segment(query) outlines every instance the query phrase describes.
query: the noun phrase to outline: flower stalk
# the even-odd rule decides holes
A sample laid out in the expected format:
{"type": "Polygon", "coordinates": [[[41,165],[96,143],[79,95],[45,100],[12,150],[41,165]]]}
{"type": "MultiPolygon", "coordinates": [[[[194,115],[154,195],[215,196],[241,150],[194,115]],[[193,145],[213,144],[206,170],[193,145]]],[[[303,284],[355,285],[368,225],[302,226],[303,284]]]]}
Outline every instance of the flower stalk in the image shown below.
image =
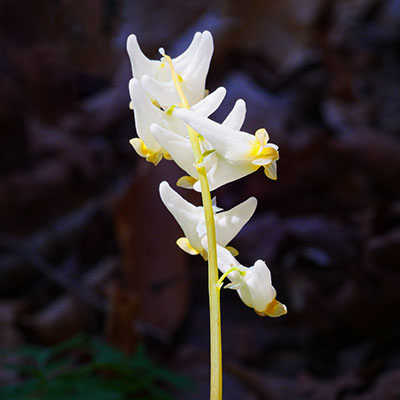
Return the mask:
{"type": "MultiPolygon", "coordinates": [[[[210,400],[218,400],[222,399],[222,364],[221,333],[220,290],[218,283],[219,277],[217,259],[216,235],[214,215],[211,196],[206,170],[204,166],[197,167],[201,189],[201,194],[204,212],[207,236],[208,254],[208,282],[209,298],[210,320],[210,400]]],[[[170,57],[164,54],[164,58],[168,63],[170,68],[172,79],[181,101],[184,108],[191,109],[182,89],[178,75],[177,75],[170,57]]],[[[198,133],[188,125],[188,132],[196,164],[200,162],[202,156],[198,133]]]]}

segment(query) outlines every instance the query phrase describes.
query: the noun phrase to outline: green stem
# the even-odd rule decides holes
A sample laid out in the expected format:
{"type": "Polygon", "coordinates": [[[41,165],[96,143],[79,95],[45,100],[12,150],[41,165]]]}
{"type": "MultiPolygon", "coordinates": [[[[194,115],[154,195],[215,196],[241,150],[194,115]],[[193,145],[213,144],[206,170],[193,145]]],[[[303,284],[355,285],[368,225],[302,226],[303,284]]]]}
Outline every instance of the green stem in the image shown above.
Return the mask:
{"type": "MultiPolygon", "coordinates": [[[[200,167],[198,170],[199,179],[201,187],[201,194],[205,217],[208,246],[208,275],[209,297],[210,319],[210,400],[222,400],[222,361],[221,338],[220,295],[220,291],[217,285],[219,273],[218,272],[217,260],[216,237],[214,215],[211,196],[206,171],[204,167],[200,167]]],[[[190,107],[188,102],[181,87],[180,80],[175,71],[170,56],[164,55],[165,59],[169,64],[173,81],[181,101],[184,108],[189,109],[190,107]]],[[[196,164],[202,157],[198,134],[195,130],[188,126],[188,132],[196,164]]]]}

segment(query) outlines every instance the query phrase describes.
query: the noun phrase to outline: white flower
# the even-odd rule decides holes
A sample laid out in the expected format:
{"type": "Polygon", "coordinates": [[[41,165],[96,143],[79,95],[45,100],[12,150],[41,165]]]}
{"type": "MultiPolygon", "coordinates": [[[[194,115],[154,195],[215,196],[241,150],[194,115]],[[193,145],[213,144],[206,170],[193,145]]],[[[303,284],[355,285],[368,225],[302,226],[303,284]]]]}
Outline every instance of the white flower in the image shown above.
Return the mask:
{"type": "MultiPolygon", "coordinates": [[[[180,248],[186,252],[193,255],[198,254],[206,255],[204,247],[202,243],[202,238],[206,236],[206,230],[203,207],[197,207],[188,202],[172,189],[167,182],[163,181],[160,185],[159,190],[162,201],[181,227],[186,237],[178,239],[177,243],[180,248]]],[[[214,213],[217,243],[221,246],[225,247],[237,234],[253,214],[256,208],[257,202],[256,198],[252,197],[228,211],[218,212],[222,209],[217,208],[214,202],[214,213]]]]}
{"type": "MultiPolygon", "coordinates": [[[[205,95],[205,83],[213,51],[213,40],[210,32],[204,31],[203,33],[197,32],[187,50],[180,55],[172,60],[173,66],[181,81],[182,87],[189,104],[192,105],[200,101],[205,95]]],[[[180,103],[179,97],[175,87],[172,81],[171,72],[168,64],[163,61],[151,60],[144,55],[139,46],[135,35],[129,35],[127,42],[127,49],[131,63],[133,76],[139,80],[145,89],[162,107],[167,108],[180,103]]]]}
{"type": "MultiPolygon", "coordinates": [[[[177,118],[173,116],[169,110],[165,111],[159,107],[156,103],[151,100],[146,92],[142,87],[138,79],[134,78],[129,81],[129,89],[132,105],[134,111],[136,130],[139,137],[131,139],[130,142],[138,154],[156,165],[161,161],[162,157],[169,158],[168,152],[163,147],[153,136],[150,130],[151,123],[156,123],[166,128],[171,129],[174,133],[187,137],[187,125],[177,118]]],[[[208,116],[216,110],[224,99],[226,92],[226,88],[220,87],[193,106],[192,109],[202,115],[208,116]]]]}
{"type": "Polygon", "coordinates": [[[216,152],[229,161],[239,163],[243,168],[243,176],[253,172],[263,165],[266,176],[273,180],[277,179],[276,162],[279,159],[278,146],[268,143],[269,135],[265,129],[258,129],[254,135],[219,124],[190,110],[179,108],[173,110],[174,115],[180,118],[206,139],[216,151],[216,152]]]}
{"type": "MultiPolygon", "coordinates": [[[[241,265],[229,251],[221,246],[217,245],[217,250],[218,268],[223,273],[228,273],[227,277],[232,282],[224,287],[236,290],[242,301],[249,307],[253,308],[257,314],[263,316],[278,317],[287,313],[287,309],[285,305],[276,300],[276,290],[272,285],[271,274],[265,262],[261,260],[257,260],[254,265],[248,268],[241,265]],[[233,272],[228,272],[233,269],[233,272]]],[[[207,247],[206,238],[202,240],[204,246],[207,247]]]]}
{"type": "MultiPolygon", "coordinates": [[[[189,174],[192,179],[185,177],[178,181],[178,185],[189,188],[193,187],[196,191],[200,192],[201,188],[198,179],[198,174],[189,138],[178,135],[171,130],[162,127],[158,124],[151,125],[151,132],[156,139],[169,154],[179,167],[189,174]]],[[[216,151],[208,140],[204,139],[199,142],[203,153],[206,154],[201,164],[206,168],[209,185],[211,191],[227,183],[234,181],[255,171],[259,167],[245,161],[232,161],[227,159],[216,151]]],[[[226,129],[240,129],[244,121],[246,110],[245,102],[239,99],[230,113],[221,125],[226,129]]]]}

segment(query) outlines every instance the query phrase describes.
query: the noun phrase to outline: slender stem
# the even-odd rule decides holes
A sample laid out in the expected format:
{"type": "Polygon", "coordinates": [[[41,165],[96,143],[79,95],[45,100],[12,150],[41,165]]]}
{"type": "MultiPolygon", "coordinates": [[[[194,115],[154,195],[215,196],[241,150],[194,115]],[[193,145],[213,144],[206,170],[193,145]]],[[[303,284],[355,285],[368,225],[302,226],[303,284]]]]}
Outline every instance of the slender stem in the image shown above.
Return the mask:
{"type": "Polygon", "coordinates": [[[239,272],[242,276],[245,275],[245,272],[241,271],[240,269],[236,267],[232,267],[221,276],[217,282],[217,286],[220,290],[222,288],[224,279],[232,272],[235,271],[239,272]]]}
{"type": "MultiPolygon", "coordinates": [[[[221,339],[221,326],[219,289],[217,288],[218,274],[215,224],[211,196],[206,171],[204,167],[199,167],[198,170],[199,179],[201,187],[201,193],[204,210],[207,234],[208,248],[208,274],[209,296],[210,318],[210,400],[222,400],[222,362],[221,339]]],[[[180,84],[180,80],[175,71],[170,56],[164,55],[165,59],[169,64],[173,81],[181,101],[184,108],[189,109],[190,107],[180,84]]],[[[202,156],[198,134],[195,130],[188,126],[188,132],[196,164],[202,156]]]]}

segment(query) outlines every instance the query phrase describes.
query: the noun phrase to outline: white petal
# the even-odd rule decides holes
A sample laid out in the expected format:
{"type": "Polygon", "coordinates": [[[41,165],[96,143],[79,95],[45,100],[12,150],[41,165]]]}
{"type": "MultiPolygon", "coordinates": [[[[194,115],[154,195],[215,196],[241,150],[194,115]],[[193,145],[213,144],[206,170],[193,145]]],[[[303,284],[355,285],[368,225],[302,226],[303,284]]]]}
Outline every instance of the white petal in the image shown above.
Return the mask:
{"type": "Polygon", "coordinates": [[[129,81],[129,90],[134,111],[134,115],[137,134],[141,138],[148,149],[153,152],[158,152],[161,148],[161,146],[151,133],[150,128],[151,123],[162,123],[162,113],[151,101],[141,86],[137,79],[134,78],[129,81]]]}
{"type": "Polygon", "coordinates": [[[220,87],[190,108],[197,113],[208,117],[210,115],[219,107],[223,100],[226,94],[226,90],[224,87],[220,87]]]}
{"type": "MultiPolygon", "coordinates": [[[[210,189],[212,191],[228,183],[235,181],[256,171],[260,167],[247,162],[238,161],[232,162],[227,160],[222,157],[219,157],[217,167],[209,171],[207,175],[208,176],[210,189]]],[[[196,191],[196,184],[195,189],[196,191]]]]}
{"type": "MultiPolygon", "coordinates": [[[[223,100],[226,93],[226,89],[221,87],[217,89],[211,93],[199,102],[192,106],[193,110],[201,115],[208,116],[214,112],[219,106],[223,100]]],[[[188,126],[181,120],[177,118],[169,113],[168,112],[166,116],[164,112],[164,117],[162,123],[156,122],[163,127],[172,131],[184,137],[188,137],[188,126]]]]}
{"type": "Polygon", "coordinates": [[[197,51],[200,44],[201,43],[203,34],[199,32],[196,32],[191,43],[185,51],[178,56],[172,60],[174,67],[177,71],[182,71],[191,61],[193,57],[197,51]]]}
{"type": "MultiPolygon", "coordinates": [[[[213,156],[217,157],[217,161],[212,168],[207,171],[207,176],[208,178],[210,191],[213,191],[226,184],[237,180],[252,173],[260,167],[248,162],[238,161],[235,162],[229,161],[220,156],[216,154],[213,156]]],[[[201,192],[201,186],[199,180],[194,184],[193,189],[198,192],[201,192]]]]}
{"type": "Polygon", "coordinates": [[[246,113],[246,104],[244,100],[240,99],[238,99],[235,104],[233,108],[226,118],[222,123],[223,126],[232,129],[236,130],[240,130],[244,122],[246,113]]]}
{"type": "MultiPolygon", "coordinates": [[[[217,255],[218,269],[223,273],[224,273],[233,268],[237,268],[243,270],[244,268],[228,250],[224,247],[217,244],[217,255]]],[[[241,276],[238,272],[233,272],[228,275],[228,277],[232,282],[236,283],[240,280],[241,276]]],[[[202,237],[202,246],[208,251],[207,237],[202,237]]]]}
{"type": "Polygon", "coordinates": [[[259,312],[263,312],[267,306],[276,296],[276,292],[271,283],[271,275],[270,271],[263,260],[257,260],[254,266],[249,268],[244,278],[244,282],[238,291],[239,295],[244,303],[259,312]]]}
{"type": "Polygon", "coordinates": [[[176,242],[177,245],[185,252],[191,255],[195,255],[199,254],[199,251],[193,248],[189,241],[186,237],[180,237],[176,242]]]}
{"type": "Polygon", "coordinates": [[[199,237],[196,231],[197,226],[203,217],[202,214],[202,210],[188,202],[172,189],[166,181],[162,181],[159,187],[160,197],[167,208],[181,227],[186,237],[193,248],[200,252],[203,248],[199,237]]]}
{"type": "Polygon", "coordinates": [[[157,69],[161,63],[158,61],[154,61],[147,58],[143,53],[138,43],[137,37],[133,34],[128,37],[127,42],[127,51],[131,62],[132,72],[133,77],[139,79],[146,74],[155,75],[157,69]]]}
{"type": "Polygon", "coordinates": [[[193,98],[187,100],[192,104],[200,100],[204,95],[206,77],[208,72],[214,48],[212,34],[205,30],[202,35],[202,40],[195,54],[187,68],[180,73],[184,82],[187,82],[187,87],[191,90],[193,98]]]}
{"type": "Polygon", "coordinates": [[[222,212],[215,215],[216,232],[217,242],[220,245],[224,247],[237,235],[242,228],[248,221],[254,213],[257,205],[257,199],[254,197],[252,197],[233,208],[228,211],[222,212]]]}
{"type": "Polygon", "coordinates": [[[264,171],[266,176],[271,179],[274,180],[278,179],[277,178],[277,165],[276,161],[274,161],[265,167],[264,171]]]}
{"type": "Polygon", "coordinates": [[[164,82],[160,81],[153,77],[147,74],[144,74],[141,79],[141,83],[146,91],[165,109],[167,109],[173,105],[181,103],[179,96],[172,81],[168,81],[164,82]]]}
{"type": "Polygon", "coordinates": [[[167,129],[163,128],[156,124],[152,124],[150,129],[152,133],[157,140],[162,146],[167,151],[178,166],[191,176],[198,179],[198,174],[196,169],[194,166],[195,161],[190,142],[190,140],[179,135],[167,129]]]}
{"type": "Polygon", "coordinates": [[[200,115],[190,110],[180,108],[176,108],[173,113],[176,117],[180,118],[210,142],[217,152],[219,153],[224,157],[231,160],[247,160],[247,154],[252,150],[252,142],[255,140],[254,135],[226,127],[200,115]]]}
{"type": "Polygon", "coordinates": [[[205,235],[207,234],[207,227],[205,221],[205,219],[204,219],[197,225],[196,230],[196,231],[199,237],[201,238],[205,235]]]}
{"type": "MultiPolygon", "coordinates": [[[[201,184],[199,180],[197,180],[193,186],[193,188],[196,192],[201,193],[201,184]]],[[[210,187],[210,191],[212,190],[210,187]]]]}

